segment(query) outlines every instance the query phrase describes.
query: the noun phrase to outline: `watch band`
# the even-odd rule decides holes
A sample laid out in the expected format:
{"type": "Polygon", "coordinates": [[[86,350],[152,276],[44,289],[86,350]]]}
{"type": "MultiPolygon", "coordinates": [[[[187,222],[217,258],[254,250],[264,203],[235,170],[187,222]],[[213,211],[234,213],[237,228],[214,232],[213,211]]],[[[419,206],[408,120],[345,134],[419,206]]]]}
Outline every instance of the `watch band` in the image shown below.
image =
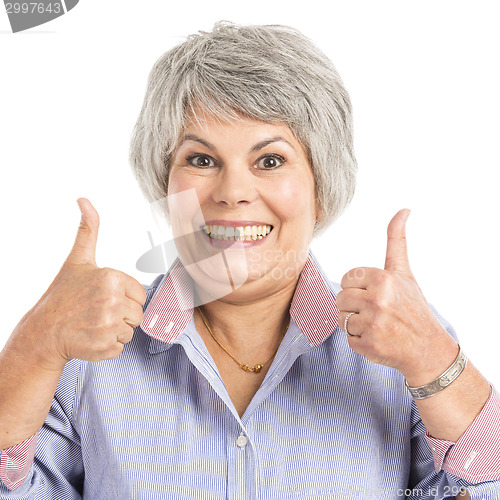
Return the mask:
{"type": "Polygon", "coordinates": [[[434,395],[440,392],[450,385],[464,370],[467,364],[467,356],[463,353],[460,344],[459,347],[459,353],[453,364],[438,378],[428,384],[418,387],[413,388],[408,386],[408,384],[405,379],[406,386],[415,399],[425,399],[434,395]]]}

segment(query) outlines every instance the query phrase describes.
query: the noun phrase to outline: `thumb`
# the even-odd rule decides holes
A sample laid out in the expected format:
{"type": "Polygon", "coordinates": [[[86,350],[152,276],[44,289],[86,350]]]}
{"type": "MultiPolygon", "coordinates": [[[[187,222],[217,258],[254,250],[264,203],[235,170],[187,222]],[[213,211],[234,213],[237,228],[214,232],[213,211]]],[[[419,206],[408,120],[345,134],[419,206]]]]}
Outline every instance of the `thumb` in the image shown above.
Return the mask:
{"type": "Polygon", "coordinates": [[[402,209],[393,217],[388,226],[387,233],[387,247],[385,264],[384,269],[389,270],[396,271],[409,276],[413,277],[410,267],[407,250],[406,232],[405,225],[411,210],[408,209],[402,209]]]}
{"type": "Polygon", "coordinates": [[[88,199],[84,198],[79,198],[77,202],[81,212],[81,219],[73,247],[68,258],[71,263],[78,264],[85,264],[90,263],[96,266],[95,257],[95,253],[97,241],[99,225],[99,215],[88,199]]]}

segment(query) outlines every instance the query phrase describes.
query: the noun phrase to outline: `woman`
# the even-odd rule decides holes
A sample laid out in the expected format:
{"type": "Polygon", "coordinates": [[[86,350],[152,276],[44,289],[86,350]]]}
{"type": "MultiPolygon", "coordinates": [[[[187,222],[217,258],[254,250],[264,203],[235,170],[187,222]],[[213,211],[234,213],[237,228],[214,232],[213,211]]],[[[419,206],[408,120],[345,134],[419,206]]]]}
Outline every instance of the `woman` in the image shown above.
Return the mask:
{"type": "Polygon", "coordinates": [[[453,328],[428,305],[411,272],[406,252],[405,225],[409,210],[399,211],[389,224],[385,269],[357,268],[345,274],[340,285],[329,282],[308,248],[312,238],[339,216],[353,197],[356,163],[353,155],[350,101],[332,64],[300,32],[281,26],[241,27],[219,22],[210,33],[199,33],[165,54],[153,67],[143,107],[132,138],[131,161],[142,190],[170,219],[180,259],[146,288],[122,272],[96,266],[95,257],[99,216],[87,199],[78,200],[83,215],[74,246],[50,288],[14,330],[0,358],[1,498],[223,498],[240,499],[324,496],[334,498],[453,498],[465,487],[471,498],[496,498],[500,490],[498,422],[500,414],[498,394],[461,352],[453,328]]]}

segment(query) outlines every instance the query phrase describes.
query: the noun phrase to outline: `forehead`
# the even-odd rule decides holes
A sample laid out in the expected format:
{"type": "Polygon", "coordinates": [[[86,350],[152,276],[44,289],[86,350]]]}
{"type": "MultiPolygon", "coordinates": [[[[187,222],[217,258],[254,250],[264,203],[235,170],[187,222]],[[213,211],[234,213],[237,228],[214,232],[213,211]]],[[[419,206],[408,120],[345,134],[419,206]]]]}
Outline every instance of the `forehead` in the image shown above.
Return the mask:
{"type": "Polygon", "coordinates": [[[186,122],[177,144],[179,148],[186,140],[193,136],[206,139],[206,141],[214,144],[228,142],[232,144],[236,141],[239,143],[263,142],[268,141],[268,143],[281,141],[286,143],[299,153],[305,152],[302,145],[288,125],[282,122],[272,123],[262,121],[250,118],[240,115],[233,117],[222,117],[202,111],[200,111],[195,114],[190,115],[186,122]]]}

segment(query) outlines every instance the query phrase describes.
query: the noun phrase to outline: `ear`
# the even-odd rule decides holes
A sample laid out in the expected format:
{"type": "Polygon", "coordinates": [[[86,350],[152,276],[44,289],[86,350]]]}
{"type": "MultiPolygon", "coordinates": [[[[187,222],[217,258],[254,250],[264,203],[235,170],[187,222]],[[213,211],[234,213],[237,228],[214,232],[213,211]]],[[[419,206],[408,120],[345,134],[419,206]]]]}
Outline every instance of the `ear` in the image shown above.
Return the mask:
{"type": "Polygon", "coordinates": [[[322,209],[318,200],[319,199],[316,199],[315,206],[315,219],[317,223],[321,222],[322,221],[324,217],[324,213],[322,209]]]}

